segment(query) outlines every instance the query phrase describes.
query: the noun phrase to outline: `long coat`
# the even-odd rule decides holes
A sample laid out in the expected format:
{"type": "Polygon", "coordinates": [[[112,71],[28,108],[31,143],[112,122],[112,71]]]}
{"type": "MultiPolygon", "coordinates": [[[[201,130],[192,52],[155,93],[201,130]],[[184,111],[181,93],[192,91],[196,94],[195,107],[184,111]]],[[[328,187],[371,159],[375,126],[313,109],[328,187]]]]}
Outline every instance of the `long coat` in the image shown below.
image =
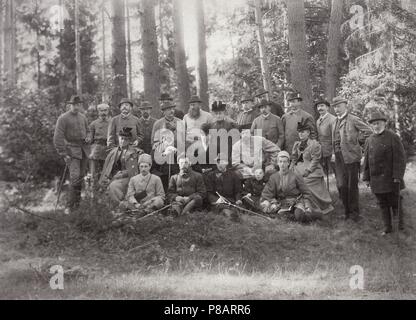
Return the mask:
{"type": "MultiPolygon", "coordinates": [[[[340,142],[341,152],[343,157],[346,164],[352,164],[350,163],[360,162],[362,155],[360,140],[364,140],[369,137],[372,133],[372,129],[360,119],[358,117],[348,113],[344,119],[342,120],[337,119],[336,121],[339,121],[340,135],[341,140],[340,142]]],[[[335,122],[333,127],[332,134],[333,146],[335,150],[335,136],[337,124],[335,122]]]]}
{"type": "MultiPolygon", "coordinates": [[[[125,172],[124,173],[125,177],[131,178],[139,173],[138,162],[139,153],[139,149],[129,146],[129,147],[125,154],[126,164],[125,172]]],[[[103,168],[101,176],[99,182],[101,184],[105,182],[105,180],[109,179],[111,180],[114,167],[116,165],[116,161],[117,151],[120,151],[119,146],[111,150],[107,156],[103,168]]]]}
{"type": "Polygon", "coordinates": [[[317,129],[318,139],[321,145],[322,152],[322,156],[325,157],[329,157],[333,155],[332,134],[333,127],[335,124],[336,118],[333,114],[328,113],[322,117],[319,118],[316,123],[317,125],[317,129]]]}
{"type": "Polygon", "coordinates": [[[363,181],[369,181],[372,191],[376,194],[387,193],[395,191],[394,188],[393,179],[399,179],[401,182],[401,188],[404,188],[403,176],[404,176],[406,164],[406,158],[403,145],[399,137],[391,131],[387,129],[380,134],[372,134],[368,139],[365,148],[365,153],[364,168],[363,181]]]}
{"type": "MultiPolygon", "coordinates": [[[[302,156],[303,163],[298,163],[298,168],[300,171],[308,169],[311,172],[309,176],[310,178],[319,177],[324,177],[324,173],[322,168],[320,164],[321,156],[321,146],[319,142],[315,140],[308,139],[307,143],[307,147],[301,152],[299,149],[301,143],[300,141],[296,142],[293,148],[291,159],[296,163],[298,159],[302,156]]],[[[302,176],[304,172],[299,172],[302,176]]]]}

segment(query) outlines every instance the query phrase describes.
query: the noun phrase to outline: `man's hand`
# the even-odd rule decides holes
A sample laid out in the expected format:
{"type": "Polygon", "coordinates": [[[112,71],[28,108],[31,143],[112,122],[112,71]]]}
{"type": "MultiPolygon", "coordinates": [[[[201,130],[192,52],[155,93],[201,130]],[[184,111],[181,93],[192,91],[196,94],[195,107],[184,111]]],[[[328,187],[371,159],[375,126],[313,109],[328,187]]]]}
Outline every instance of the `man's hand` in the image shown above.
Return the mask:
{"type": "Polygon", "coordinates": [[[237,206],[241,206],[243,203],[241,200],[237,200],[236,203],[237,206]]]}
{"type": "Polygon", "coordinates": [[[303,177],[308,177],[310,175],[311,171],[308,169],[306,169],[303,175],[303,177]]]}
{"type": "Polygon", "coordinates": [[[65,163],[69,166],[71,162],[72,158],[73,157],[71,157],[68,155],[64,157],[64,159],[65,163]]]}
{"type": "Polygon", "coordinates": [[[175,199],[176,202],[180,202],[184,201],[184,198],[180,196],[177,196],[175,199]]]}
{"type": "Polygon", "coordinates": [[[393,181],[393,183],[398,183],[396,184],[401,183],[400,179],[394,178],[393,181]]]}
{"type": "Polygon", "coordinates": [[[141,209],[140,208],[142,205],[139,203],[137,203],[133,206],[137,209],[141,209]]]}
{"type": "Polygon", "coordinates": [[[191,200],[190,197],[186,197],[188,196],[184,197],[183,196],[183,200],[185,204],[189,202],[191,200]]]}
{"type": "Polygon", "coordinates": [[[87,137],[86,139],[85,137],[85,142],[86,144],[90,144],[92,142],[92,138],[91,137],[87,137]]]}
{"type": "Polygon", "coordinates": [[[137,147],[139,144],[138,140],[135,140],[132,145],[132,146],[137,147]]]}

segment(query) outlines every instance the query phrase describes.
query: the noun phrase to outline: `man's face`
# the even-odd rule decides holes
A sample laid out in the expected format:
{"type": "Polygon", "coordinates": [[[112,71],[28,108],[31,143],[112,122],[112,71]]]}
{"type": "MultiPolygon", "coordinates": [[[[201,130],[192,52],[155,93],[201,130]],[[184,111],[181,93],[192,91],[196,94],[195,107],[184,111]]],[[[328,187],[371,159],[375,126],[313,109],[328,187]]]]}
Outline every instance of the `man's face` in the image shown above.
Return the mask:
{"type": "Polygon", "coordinates": [[[317,105],[317,109],[318,113],[322,116],[326,114],[328,111],[328,106],[325,104],[321,103],[317,105]]]}
{"type": "Polygon", "coordinates": [[[378,121],[374,121],[370,124],[373,130],[376,134],[381,134],[386,128],[386,122],[383,120],[376,120],[378,121]]]}
{"type": "Polygon", "coordinates": [[[264,172],[263,169],[259,169],[261,168],[257,169],[254,172],[255,179],[258,181],[261,181],[262,180],[264,176],[264,172]]]}
{"type": "Polygon", "coordinates": [[[289,101],[288,110],[289,113],[293,113],[297,111],[300,108],[301,102],[299,99],[297,99],[289,101]]]}
{"type": "Polygon", "coordinates": [[[341,103],[334,106],[334,111],[336,115],[340,117],[341,116],[347,111],[347,104],[345,103],[341,103]]]}
{"type": "Polygon", "coordinates": [[[130,114],[132,110],[132,106],[128,103],[124,103],[120,106],[120,110],[121,114],[126,115],[130,114]]]}
{"type": "Polygon", "coordinates": [[[289,167],[289,159],[286,157],[279,157],[278,160],[278,164],[281,171],[287,171],[289,167]]]}
{"type": "Polygon", "coordinates": [[[192,118],[198,118],[200,114],[201,104],[200,102],[193,102],[192,104],[191,102],[189,109],[189,113],[192,118]]]}
{"type": "Polygon", "coordinates": [[[225,119],[225,111],[214,111],[216,112],[212,112],[213,116],[216,121],[221,121],[225,119]]]}
{"type": "Polygon", "coordinates": [[[72,113],[76,113],[80,112],[82,108],[82,104],[80,103],[76,103],[78,104],[70,104],[70,109],[72,113]]]}
{"type": "Polygon", "coordinates": [[[217,167],[220,172],[225,172],[226,170],[228,165],[228,161],[224,159],[222,159],[217,161],[217,167]]]}
{"type": "Polygon", "coordinates": [[[309,130],[303,130],[298,132],[299,136],[299,139],[302,141],[307,140],[309,138],[310,132],[309,130]]]}
{"type": "Polygon", "coordinates": [[[250,130],[245,129],[247,130],[242,130],[241,135],[241,139],[242,137],[243,142],[248,142],[250,139],[251,135],[250,130]]]}
{"type": "Polygon", "coordinates": [[[189,172],[190,166],[190,162],[188,158],[181,158],[179,161],[179,167],[182,172],[185,173],[189,172]]]}
{"type": "Polygon", "coordinates": [[[151,165],[147,163],[140,163],[139,166],[140,173],[143,175],[147,175],[150,171],[151,167],[151,165]]]}
{"type": "Polygon", "coordinates": [[[129,144],[129,140],[128,138],[123,136],[119,136],[118,139],[119,137],[119,147],[123,148],[124,147],[128,146],[129,144]]]}
{"type": "Polygon", "coordinates": [[[250,111],[253,107],[253,102],[251,101],[246,101],[242,103],[243,111],[250,111]]]}
{"type": "Polygon", "coordinates": [[[151,108],[145,108],[147,109],[142,109],[142,114],[143,118],[147,119],[148,118],[150,117],[151,108]]]}
{"type": "Polygon", "coordinates": [[[259,108],[260,112],[264,115],[266,115],[270,114],[271,110],[271,106],[269,105],[264,105],[266,106],[262,106],[259,108]]]}
{"type": "Polygon", "coordinates": [[[106,119],[108,115],[109,111],[108,108],[98,108],[98,114],[101,119],[106,119]]]}
{"type": "Polygon", "coordinates": [[[174,116],[174,107],[170,107],[170,108],[164,110],[163,112],[165,117],[169,119],[173,118],[174,116]]]}

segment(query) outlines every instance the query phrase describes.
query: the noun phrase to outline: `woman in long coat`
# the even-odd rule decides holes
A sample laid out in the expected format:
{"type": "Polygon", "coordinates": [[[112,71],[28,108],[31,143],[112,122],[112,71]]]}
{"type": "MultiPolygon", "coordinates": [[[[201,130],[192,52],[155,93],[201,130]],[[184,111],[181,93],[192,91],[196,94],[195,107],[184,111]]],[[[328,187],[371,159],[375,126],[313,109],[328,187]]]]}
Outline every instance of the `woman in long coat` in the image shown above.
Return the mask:
{"type": "Polygon", "coordinates": [[[310,139],[311,128],[307,124],[299,123],[297,129],[299,134],[300,140],[294,144],[292,152],[292,162],[291,166],[295,173],[303,178],[306,185],[311,192],[314,209],[320,211],[324,214],[326,214],[334,210],[329,192],[326,187],[323,168],[320,163],[322,154],[321,149],[321,145],[315,140],[310,139]]]}

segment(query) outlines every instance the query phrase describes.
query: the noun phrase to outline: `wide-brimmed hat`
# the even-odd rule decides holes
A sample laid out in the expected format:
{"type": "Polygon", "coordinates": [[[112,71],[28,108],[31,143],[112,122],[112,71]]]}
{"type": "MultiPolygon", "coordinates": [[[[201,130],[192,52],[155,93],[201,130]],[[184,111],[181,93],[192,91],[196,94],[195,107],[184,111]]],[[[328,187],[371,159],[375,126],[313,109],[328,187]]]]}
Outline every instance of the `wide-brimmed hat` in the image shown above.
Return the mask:
{"type": "Polygon", "coordinates": [[[152,107],[152,106],[149,101],[143,101],[140,106],[139,109],[143,110],[146,109],[151,109],[152,107]]]}
{"type": "Polygon", "coordinates": [[[163,111],[169,109],[175,108],[177,106],[172,102],[168,103],[162,104],[161,109],[163,111]]]}
{"type": "Polygon", "coordinates": [[[250,101],[254,101],[253,97],[249,96],[247,96],[243,97],[243,98],[240,102],[242,103],[250,101]]]}
{"type": "Polygon", "coordinates": [[[152,157],[148,154],[141,154],[138,159],[138,163],[140,164],[141,163],[147,163],[151,165],[152,165],[152,157]]]}
{"type": "Polygon", "coordinates": [[[287,101],[289,101],[298,100],[303,101],[303,99],[300,93],[298,92],[290,92],[287,96],[287,101]]]}
{"type": "Polygon", "coordinates": [[[189,103],[195,103],[197,102],[202,103],[202,101],[198,95],[192,95],[189,101],[189,103]]]}
{"type": "Polygon", "coordinates": [[[259,97],[265,94],[267,94],[270,92],[268,91],[263,88],[258,90],[257,90],[254,96],[255,97],[259,97]]]}
{"type": "Polygon", "coordinates": [[[159,99],[159,101],[173,101],[173,98],[167,93],[162,93],[159,99]]]}
{"type": "Polygon", "coordinates": [[[124,127],[120,130],[119,135],[120,136],[128,138],[132,138],[132,128],[130,127],[124,127]]]}
{"type": "Polygon", "coordinates": [[[333,107],[342,103],[344,103],[348,104],[348,100],[340,96],[336,96],[338,97],[333,98],[331,105],[333,107]]]}
{"type": "Polygon", "coordinates": [[[67,103],[68,104],[74,104],[83,103],[83,102],[79,96],[77,95],[72,95],[70,99],[67,103]]]}
{"type": "Polygon", "coordinates": [[[211,106],[212,113],[213,112],[225,111],[226,108],[226,104],[221,101],[215,101],[211,106]]]}
{"type": "Polygon", "coordinates": [[[134,105],[132,101],[130,99],[126,98],[122,98],[119,104],[118,105],[119,108],[122,104],[127,103],[131,105],[132,108],[134,105]]]}
{"type": "Polygon", "coordinates": [[[370,123],[374,122],[375,121],[381,120],[387,122],[388,119],[387,118],[385,115],[378,111],[376,111],[371,113],[370,118],[368,121],[370,123]]]}

